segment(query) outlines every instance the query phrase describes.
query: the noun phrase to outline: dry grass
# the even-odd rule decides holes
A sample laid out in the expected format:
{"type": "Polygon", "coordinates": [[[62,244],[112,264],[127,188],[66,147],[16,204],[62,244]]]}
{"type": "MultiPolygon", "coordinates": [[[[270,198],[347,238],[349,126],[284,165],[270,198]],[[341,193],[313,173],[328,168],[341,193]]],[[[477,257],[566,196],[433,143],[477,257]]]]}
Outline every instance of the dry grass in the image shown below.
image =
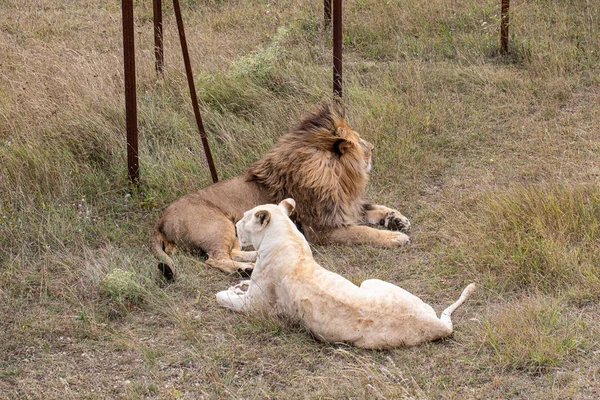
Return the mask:
{"type": "MultiPolygon", "coordinates": [[[[581,316],[575,315],[565,315],[565,308],[560,299],[528,298],[527,299],[509,303],[504,306],[484,324],[485,337],[482,344],[489,348],[494,363],[499,367],[541,373],[559,367],[569,360],[574,360],[581,354],[585,354],[589,345],[586,339],[586,325],[581,316]]],[[[590,338],[598,333],[588,332],[590,338]]]]}
{"type": "MultiPolygon", "coordinates": [[[[67,399],[72,398],[310,398],[427,399],[504,398],[595,399],[600,397],[599,317],[600,117],[600,3],[582,0],[566,2],[529,1],[512,4],[510,55],[498,54],[499,1],[345,1],[345,89],[350,124],[376,145],[375,166],[367,193],[370,199],[402,210],[415,224],[411,248],[397,251],[364,247],[315,247],[317,261],[357,283],[373,276],[399,284],[441,310],[473,279],[481,288],[456,315],[453,338],[408,349],[378,352],[317,343],[299,327],[281,327],[272,321],[249,320],[217,307],[213,294],[239,279],[208,269],[200,259],[186,253],[175,256],[182,279],[167,286],[156,279],[156,263],[147,248],[147,233],[165,206],[178,196],[211,183],[191,111],[171,5],[165,5],[165,75],[161,78],[154,73],[151,2],[136,3],[136,52],[142,185],[130,189],[126,175],[120,6],[101,0],[83,2],[6,0],[0,3],[0,292],[0,392],[3,398],[67,399]]],[[[331,93],[331,38],[321,29],[322,4],[294,0],[234,2],[210,0],[182,2],[201,109],[221,178],[237,175],[310,107],[331,93]]]]}
{"type": "Polygon", "coordinates": [[[472,228],[465,240],[471,241],[471,248],[466,252],[473,258],[469,261],[477,268],[479,276],[487,276],[490,284],[500,291],[540,291],[557,295],[562,293],[579,302],[596,302],[600,287],[600,255],[598,251],[600,244],[600,192],[597,185],[540,184],[526,186],[516,185],[501,193],[495,193],[481,202],[482,214],[467,222],[472,228]]]}

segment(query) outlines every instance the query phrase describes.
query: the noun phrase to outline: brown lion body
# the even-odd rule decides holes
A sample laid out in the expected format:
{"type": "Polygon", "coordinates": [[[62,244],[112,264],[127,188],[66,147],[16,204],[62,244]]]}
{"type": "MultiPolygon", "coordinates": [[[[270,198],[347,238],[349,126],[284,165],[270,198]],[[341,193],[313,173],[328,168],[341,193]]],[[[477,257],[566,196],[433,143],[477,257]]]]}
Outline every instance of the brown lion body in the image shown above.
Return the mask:
{"type": "Polygon", "coordinates": [[[277,203],[290,196],[298,202],[293,218],[302,227],[309,242],[324,244],[331,243],[355,244],[362,243],[393,247],[408,243],[408,237],[402,233],[380,230],[358,224],[380,225],[388,229],[409,231],[410,224],[407,219],[395,210],[383,206],[364,203],[363,196],[368,177],[372,145],[364,140],[346,124],[341,107],[334,105],[322,105],[313,112],[304,116],[296,127],[281,137],[263,157],[249,167],[247,173],[218,183],[181,197],[168,206],[151,234],[151,249],[161,262],[158,266],[168,278],[174,275],[174,265],[169,255],[174,246],[189,250],[201,250],[208,255],[207,264],[228,272],[240,270],[250,271],[256,252],[242,252],[235,235],[235,223],[241,219],[245,211],[265,203],[277,203]]]}

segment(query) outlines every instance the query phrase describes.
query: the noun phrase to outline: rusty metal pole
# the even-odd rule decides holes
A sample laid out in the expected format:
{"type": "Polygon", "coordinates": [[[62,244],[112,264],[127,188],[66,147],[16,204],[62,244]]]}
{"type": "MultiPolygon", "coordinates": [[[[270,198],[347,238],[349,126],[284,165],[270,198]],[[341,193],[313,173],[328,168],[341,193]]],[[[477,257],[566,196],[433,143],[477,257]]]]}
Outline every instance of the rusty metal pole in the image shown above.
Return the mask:
{"type": "Polygon", "coordinates": [[[163,49],[163,34],[162,11],[162,4],[161,0],[153,0],[153,12],[154,32],[155,54],[155,68],[158,73],[163,73],[164,66],[163,49]]]}
{"type": "Polygon", "coordinates": [[[342,97],[342,0],[333,0],[333,87],[334,95],[340,98],[342,97]]]}
{"type": "Polygon", "coordinates": [[[173,0],[173,4],[179,33],[183,56],[189,88],[192,105],[196,121],[211,174],[213,182],[217,182],[218,180],[217,173],[215,168],[206,133],[204,129],[199,109],[196,92],[191,66],[188,49],[186,41],[180,7],[178,0],[173,0]]]}
{"type": "Polygon", "coordinates": [[[125,106],[126,114],[127,150],[128,174],[131,183],[139,184],[138,138],[137,115],[136,92],[135,60],[133,4],[132,0],[122,0],[123,43],[124,55],[125,106]]]}
{"type": "Polygon", "coordinates": [[[501,27],[500,31],[501,39],[501,50],[504,54],[508,53],[509,28],[509,12],[510,0],[501,0],[501,27]]]}
{"type": "Polygon", "coordinates": [[[332,17],[331,10],[331,0],[324,0],[324,27],[326,28],[330,26],[331,24],[332,17]]]}

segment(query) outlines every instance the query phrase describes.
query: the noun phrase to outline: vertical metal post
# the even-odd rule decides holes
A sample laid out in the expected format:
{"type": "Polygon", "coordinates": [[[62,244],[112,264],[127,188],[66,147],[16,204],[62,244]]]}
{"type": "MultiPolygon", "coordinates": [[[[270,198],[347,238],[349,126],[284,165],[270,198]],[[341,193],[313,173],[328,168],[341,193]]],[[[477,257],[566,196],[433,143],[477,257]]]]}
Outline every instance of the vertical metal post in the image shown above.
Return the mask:
{"type": "Polygon", "coordinates": [[[501,0],[501,27],[500,31],[501,39],[501,51],[506,54],[508,51],[509,27],[509,12],[510,0],[501,0]]]}
{"type": "Polygon", "coordinates": [[[122,0],[123,43],[124,55],[125,104],[126,114],[127,149],[128,174],[130,182],[137,184],[139,180],[138,141],[137,113],[136,94],[135,60],[134,39],[134,29],[133,4],[132,0],[122,0]]]}
{"type": "Polygon", "coordinates": [[[178,0],[173,0],[173,3],[179,34],[182,50],[186,72],[193,110],[198,128],[213,181],[215,184],[218,180],[217,174],[209,146],[206,133],[204,129],[199,109],[196,92],[186,40],[185,35],[179,2],[178,0]]]}
{"type": "Polygon", "coordinates": [[[333,87],[334,95],[340,98],[342,97],[342,0],[333,0],[333,87]]]}
{"type": "Polygon", "coordinates": [[[162,4],[161,0],[153,0],[153,12],[154,32],[155,54],[155,68],[157,72],[162,73],[164,68],[163,47],[163,37],[162,14],[162,4]]]}
{"type": "Polygon", "coordinates": [[[324,27],[326,28],[330,26],[331,24],[332,17],[331,10],[331,0],[324,0],[324,27]]]}

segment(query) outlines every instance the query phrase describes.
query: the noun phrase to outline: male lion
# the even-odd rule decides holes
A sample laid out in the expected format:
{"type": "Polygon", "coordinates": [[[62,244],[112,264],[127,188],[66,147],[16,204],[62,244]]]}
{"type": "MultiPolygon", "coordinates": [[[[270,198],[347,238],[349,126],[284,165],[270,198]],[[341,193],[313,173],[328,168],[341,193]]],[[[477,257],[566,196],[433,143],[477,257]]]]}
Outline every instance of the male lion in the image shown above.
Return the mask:
{"type": "Polygon", "coordinates": [[[301,322],[317,339],[327,342],[346,342],[363,348],[382,349],[415,345],[450,335],[453,330],[451,315],[471,294],[475,288],[474,284],[467,285],[459,300],[443,311],[439,319],[433,308],[414,295],[395,285],[376,279],[365,280],[359,287],[341,276],[323,268],[314,261],[310,247],[300,232],[288,217],[295,206],[294,199],[285,199],[278,205],[269,204],[259,206],[245,213],[236,226],[241,245],[253,245],[259,254],[251,278],[216,295],[219,304],[232,310],[263,316],[273,316],[289,322],[301,322]]]}
{"type": "Polygon", "coordinates": [[[379,205],[365,203],[362,198],[370,169],[372,145],[363,139],[346,124],[342,107],[336,103],[322,105],[304,116],[296,127],[280,138],[262,158],[250,166],[246,173],[212,185],[181,197],[167,207],[151,234],[150,247],[160,261],[159,268],[169,280],[175,277],[174,263],[169,256],[174,246],[195,251],[200,250],[208,255],[207,264],[229,273],[241,270],[250,273],[256,252],[241,251],[235,232],[235,223],[242,218],[244,212],[260,204],[277,203],[287,197],[294,197],[298,203],[294,218],[312,243],[368,244],[392,247],[410,242],[407,235],[398,231],[407,232],[411,229],[408,219],[394,209],[379,205]],[[395,232],[376,229],[358,224],[379,225],[395,232]]]}

